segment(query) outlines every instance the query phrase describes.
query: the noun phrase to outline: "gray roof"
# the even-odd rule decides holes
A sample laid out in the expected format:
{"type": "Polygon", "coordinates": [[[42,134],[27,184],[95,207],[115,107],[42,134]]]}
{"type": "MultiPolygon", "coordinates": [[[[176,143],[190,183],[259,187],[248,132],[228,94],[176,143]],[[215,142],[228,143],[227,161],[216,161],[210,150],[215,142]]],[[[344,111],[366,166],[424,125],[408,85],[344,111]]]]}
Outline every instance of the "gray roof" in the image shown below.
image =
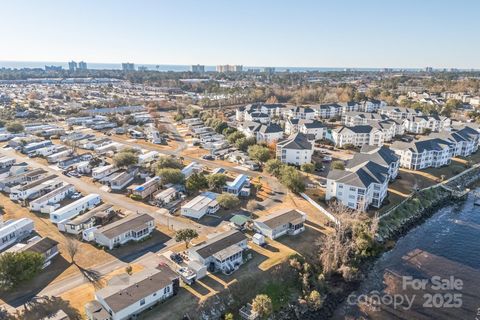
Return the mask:
{"type": "Polygon", "coordinates": [[[98,233],[102,233],[107,238],[111,239],[126,232],[130,230],[134,230],[138,228],[142,228],[150,221],[154,221],[153,217],[146,213],[141,214],[132,214],[122,219],[107,225],[97,230],[98,233]]]}
{"type": "Polygon", "coordinates": [[[148,296],[172,284],[173,280],[178,278],[178,275],[166,265],[160,265],[154,269],[146,269],[120,280],[120,281],[124,280],[123,283],[109,285],[106,287],[96,292],[96,295],[102,297],[112,311],[118,312],[148,296]]]}
{"type": "Polygon", "coordinates": [[[302,220],[303,221],[304,214],[296,209],[287,208],[276,212],[259,218],[255,221],[261,222],[270,228],[274,229],[285,224],[302,220]]]}
{"type": "Polygon", "coordinates": [[[272,123],[268,125],[261,125],[259,132],[264,133],[274,133],[283,132],[283,130],[280,125],[279,125],[275,123],[272,123]]]}
{"type": "Polygon", "coordinates": [[[351,131],[351,132],[359,134],[360,133],[370,133],[373,129],[373,127],[369,125],[359,125],[355,126],[349,127],[344,126],[338,129],[334,129],[339,133],[340,133],[344,131],[351,131]]]}
{"type": "Polygon", "coordinates": [[[367,161],[362,163],[355,167],[349,168],[349,170],[339,170],[335,169],[331,170],[328,174],[327,179],[335,180],[337,183],[341,183],[361,188],[367,188],[373,183],[382,184],[389,179],[388,172],[388,168],[387,168],[372,161],[367,161]]]}
{"type": "Polygon", "coordinates": [[[277,143],[277,146],[279,146],[285,149],[290,149],[303,150],[307,149],[310,150],[312,149],[312,145],[309,141],[307,136],[302,133],[298,132],[286,139],[277,143]]]}
{"type": "Polygon", "coordinates": [[[303,125],[308,129],[322,128],[327,127],[323,123],[317,120],[302,120],[298,123],[301,125],[303,125]]]}
{"type": "Polygon", "coordinates": [[[191,250],[197,252],[201,257],[205,259],[229,247],[247,239],[245,235],[239,231],[235,230],[230,230],[219,235],[213,238],[208,240],[204,243],[190,249],[191,250]]]}
{"type": "Polygon", "coordinates": [[[391,145],[391,149],[396,150],[403,150],[408,149],[415,153],[422,153],[425,151],[440,151],[451,146],[454,143],[444,138],[432,138],[428,137],[422,140],[414,141],[408,143],[406,142],[396,141],[391,145]]]}
{"type": "Polygon", "coordinates": [[[54,247],[56,247],[59,243],[56,241],[48,237],[45,237],[36,242],[31,243],[22,248],[22,251],[27,251],[42,254],[54,247]]]}
{"type": "Polygon", "coordinates": [[[368,161],[372,161],[380,165],[389,167],[391,163],[398,162],[399,160],[398,156],[394,152],[388,148],[384,146],[381,147],[364,145],[359,153],[355,154],[354,157],[347,162],[346,168],[352,168],[357,166],[368,161]]]}

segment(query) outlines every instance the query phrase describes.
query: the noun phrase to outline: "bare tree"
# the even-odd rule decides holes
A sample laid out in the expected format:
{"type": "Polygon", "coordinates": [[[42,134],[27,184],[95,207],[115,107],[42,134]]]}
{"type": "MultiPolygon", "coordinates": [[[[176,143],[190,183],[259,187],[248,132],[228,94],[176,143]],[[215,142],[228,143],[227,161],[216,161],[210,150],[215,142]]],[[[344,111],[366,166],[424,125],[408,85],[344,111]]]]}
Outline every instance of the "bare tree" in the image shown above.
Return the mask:
{"type": "Polygon", "coordinates": [[[76,240],[71,239],[67,239],[66,245],[66,249],[68,254],[70,258],[72,263],[75,264],[75,257],[78,252],[79,248],[79,242],[76,240]]]}

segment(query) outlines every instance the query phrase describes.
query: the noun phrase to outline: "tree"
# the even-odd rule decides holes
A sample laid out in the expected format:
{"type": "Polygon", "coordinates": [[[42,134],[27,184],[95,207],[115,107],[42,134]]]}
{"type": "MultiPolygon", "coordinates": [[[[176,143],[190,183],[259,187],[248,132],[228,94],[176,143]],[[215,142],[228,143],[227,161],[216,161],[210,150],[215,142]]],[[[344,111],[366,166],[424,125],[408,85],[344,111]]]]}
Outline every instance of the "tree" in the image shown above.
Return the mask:
{"type": "Polygon", "coordinates": [[[188,191],[192,193],[208,188],[209,184],[206,177],[201,173],[193,173],[186,181],[186,187],[188,191]]]}
{"type": "Polygon", "coordinates": [[[218,133],[222,133],[224,130],[228,128],[228,124],[225,122],[222,121],[220,122],[214,126],[214,130],[218,133]]]}
{"type": "Polygon", "coordinates": [[[41,271],[44,263],[44,257],[39,253],[28,251],[22,252],[6,252],[0,255],[0,287],[7,290],[15,287],[21,283],[33,279],[41,271]]]}
{"type": "Polygon", "coordinates": [[[75,264],[75,257],[78,252],[79,248],[79,243],[77,240],[67,239],[66,246],[67,254],[68,254],[70,258],[72,263],[75,264]]]}
{"type": "Polygon", "coordinates": [[[240,200],[235,195],[228,193],[221,193],[216,199],[217,201],[220,205],[221,206],[227,209],[230,209],[241,206],[240,205],[240,200]]]}
{"type": "Polygon", "coordinates": [[[175,234],[175,241],[178,242],[184,241],[185,243],[186,248],[188,248],[191,241],[199,236],[196,230],[192,229],[180,229],[182,230],[178,230],[175,234]]]}
{"type": "Polygon", "coordinates": [[[24,131],[24,127],[21,123],[17,122],[11,122],[6,125],[6,130],[11,133],[15,133],[13,134],[19,133],[23,131],[24,131]]]}
{"type": "Polygon", "coordinates": [[[235,145],[238,149],[243,151],[247,151],[248,147],[254,145],[256,142],[255,137],[247,138],[244,137],[237,140],[236,139],[235,145]]]}
{"type": "Polygon", "coordinates": [[[132,275],[133,269],[131,265],[127,265],[129,266],[125,267],[125,270],[127,274],[132,275]]]}
{"type": "Polygon", "coordinates": [[[268,173],[273,175],[273,176],[277,177],[280,175],[280,171],[281,169],[284,165],[280,160],[276,159],[271,159],[267,161],[265,165],[265,169],[268,173]]]}
{"type": "Polygon", "coordinates": [[[338,160],[337,161],[333,161],[331,165],[331,168],[334,169],[341,170],[345,170],[345,166],[343,162],[344,161],[338,160]]]}
{"type": "Polygon", "coordinates": [[[259,161],[260,163],[264,163],[268,161],[271,157],[271,154],[269,148],[259,145],[252,145],[248,147],[248,155],[249,155],[251,159],[259,161]]]}
{"type": "Polygon", "coordinates": [[[182,161],[174,157],[168,156],[163,156],[159,158],[156,163],[156,167],[157,169],[168,168],[181,169],[183,168],[183,164],[182,161]]]}
{"type": "Polygon", "coordinates": [[[184,118],[183,114],[177,113],[179,114],[177,114],[174,116],[174,120],[178,122],[183,120],[184,118]]]}
{"type": "Polygon", "coordinates": [[[185,177],[181,171],[182,170],[170,168],[164,168],[162,169],[157,169],[156,174],[163,180],[161,180],[164,185],[172,183],[173,184],[183,184],[185,181],[185,177]]]}
{"type": "Polygon", "coordinates": [[[245,138],[245,136],[242,132],[236,131],[227,136],[227,139],[229,143],[233,144],[238,140],[242,138],[245,138]]]}
{"type": "Polygon", "coordinates": [[[269,316],[273,311],[273,307],[272,302],[269,296],[265,294],[258,294],[252,301],[252,310],[257,313],[260,318],[265,318],[269,316]]]}
{"type": "Polygon", "coordinates": [[[209,188],[213,190],[221,190],[221,189],[225,184],[227,180],[227,176],[226,175],[221,173],[216,173],[218,174],[214,174],[210,175],[207,177],[208,183],[209,188]]]}
{"type": "Polygon", "coordinates": [[[224,320],[234,320],[234,315],[231,313],[227,313],[226,315],[225,313],[224,320]]]}
{"type": "Polygon", "coordinates": [[[301,166],[301,170],[304,172],[309,173],[313,173],[315,170],[315,165],[311,163],[306,163],[302,165],[301,166]]]}
{"type": "Polygon", "coordinates": [[[313,310],[317,310],[321,308],[323,304],[323,302],[322,298],[320,294],[317,290],[312,290],[308,296],[307,300],[309,307],[313,310]]]}
{"type": "Polygon", "coordinates": [[[293,167],[284,165],[280,170],[280,182],[286,186],[289,190],[293,192],[298,193],[305,191],[305,186],[304,177],[298,170],[293,167]]]}
{"type": "Polygon", "coordinates": [[[126,168],[130,166],[134,165],[138,163],[138,156],[135,154],[131,152],[121,152],[116,154],[113,158],[114,163],[116,167],[122,168],[126,168]]]}

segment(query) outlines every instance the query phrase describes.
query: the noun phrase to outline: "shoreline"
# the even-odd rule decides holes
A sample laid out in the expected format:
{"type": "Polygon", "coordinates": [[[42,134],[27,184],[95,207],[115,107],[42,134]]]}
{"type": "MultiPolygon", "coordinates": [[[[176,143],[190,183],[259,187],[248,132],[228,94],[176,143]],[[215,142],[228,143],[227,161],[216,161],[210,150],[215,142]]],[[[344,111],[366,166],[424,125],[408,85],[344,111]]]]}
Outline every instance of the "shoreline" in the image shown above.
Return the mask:
{"type": "MultiPolygon", "coordinates": [[[[417,202],[425,201],[427,205],[409,212],[409,216],[402,220],[400,224],[396,225],[395,229],[388,227],[388,233],[382,236],[382,242],[386,245],[380,254],[365,261],[363,266],[360,271],[361,279],[358,281],[349,283],[343,280],[343,291],[339,294],[328,293],[322,308],[315,312],[309,312],[303,316],[307,319],[331,319],[349,295],[359,289],[362,284],[369,279],[368,276],[374,265],[383,255],[395,249],[398,241],[416,228],[422,225],[443,208],[452,205],[454,206],[464,202],[471,190],[461,197],[456,197],[452,192],[442,188],[442,192],[435,192],[435,198],[431,199],[421,198],[426,195],[421,191],[414,195],[409,200],[417,202]]],[[[455,184],[454,187],[460,190],[470,188],[480,185],[480,167],[471,168],[474,173],[465,176],[465,172],[449,180],[445,185],[455,184]]],[[[440,188],[442,184],[439,184],[425,190],[430,190],[440,188]]],[[[406,200],[405,208],[410,209],[408,202],[406,200]]]]}

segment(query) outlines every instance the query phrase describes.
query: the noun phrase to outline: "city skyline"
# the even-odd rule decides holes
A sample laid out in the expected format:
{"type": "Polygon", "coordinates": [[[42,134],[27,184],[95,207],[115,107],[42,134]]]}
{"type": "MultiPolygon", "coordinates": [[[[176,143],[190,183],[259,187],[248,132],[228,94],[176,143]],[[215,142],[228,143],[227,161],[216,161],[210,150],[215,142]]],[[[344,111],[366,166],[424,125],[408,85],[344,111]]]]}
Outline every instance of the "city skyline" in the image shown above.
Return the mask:
{"type": "Polygon", "coordinates": [[[462,1],[462,5],[447,1],[403,1],[399,3],[384,3],[374,0],[364,2],[342,1],[337,3],[309,1],[278,3],[273,1],[225,3],[217,1],[171,3],[147,1],[130,2],[126,1],[70,1],[66,3],[54,0],[39,3],[27,0],[21,2],[3,3],[6,29],[4,43],[8,44],[0,53],[0,61],[85,61],[89,63],[113,63],[132,62],[139,64],[183,65],[200,64],[204,65],[239,64],[246,66],[353,68],[422,68],[429,66],[436,68],[480,69],[480,63],[477,57],[480,45],[474,41],[480,23],[474,14],[480,10],[480,2],[462,1]],[[462,50],[451,50],[455,44],[462,44],[462,50]],[[447,23],[455,17],[462,17],[453,23],[447,23]],[[23,17],[21,24],[18,17],[23,17]]]}

